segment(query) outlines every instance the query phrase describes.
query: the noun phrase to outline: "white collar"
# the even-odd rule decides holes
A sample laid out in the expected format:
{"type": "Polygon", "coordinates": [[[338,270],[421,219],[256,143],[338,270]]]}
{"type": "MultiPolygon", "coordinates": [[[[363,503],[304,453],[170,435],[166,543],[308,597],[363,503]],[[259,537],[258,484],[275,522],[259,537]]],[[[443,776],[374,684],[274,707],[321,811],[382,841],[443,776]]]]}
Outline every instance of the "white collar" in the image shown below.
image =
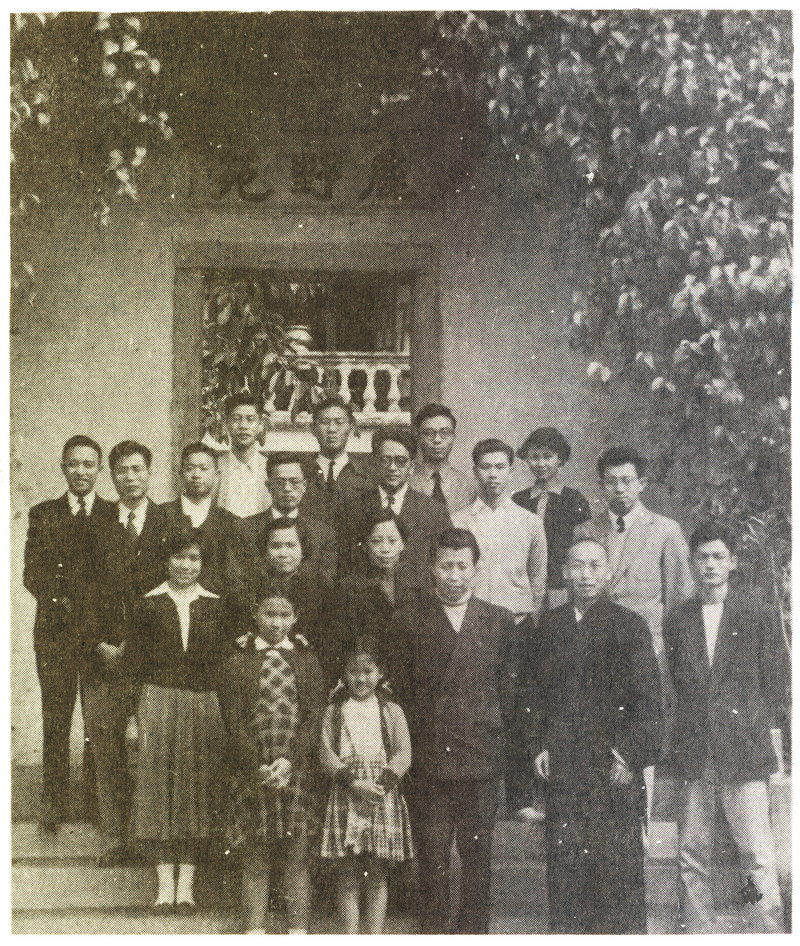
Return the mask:
{"type": "Polygon", "coordinates": [[[456,611],[460,609],[466,609],[470,601],[473,597],[475,593],[471,592],[462,602],[451,604],[446,602],[436,594],[437,599],[445,611],[450,610],[456,611]]]}
{"type": "Polygon", "coordinates": [[[189,517],[192,523],[195,528],[202,524],[208,516],[211,506],[213,496],[209,495],[197,503],[185,495],[181,493],[180,501],[182,512],[189,517]]]}
{"type": "MultiPolygon", "coordinates": [[[[632,508],[627,514],[622,517],[625,524],[625,531],[628,530],[633,522],[639,515],[644,508],[641,501],[637,500],[636,504],[632,508]]],[[[608,512],[612,527],[616,532],[617,528],[617,521],[619,517],[616,513],[615,515],[609,507],[608,512]]]]}
{"type": "Polygon", "coordinates": [[[454,469],[446,459],[440,466],[436,467],[423,460],[421,462],[414,464],[414,470],[420,476],[428,480],[432,480],[434,472],[438,470],[443,481],[454,469]]]}
{"type": "MultiPolygon", "coordinates": [[[[67,492],[67,497],[70,510],[74,516],[80,509],[79,498],[69,490],[67,492]]],[[[83,497],[86,513],[88,515],[90,515],[92,510],[95,498],[95,494],[94,490],[83,497]]]]}
{"type": "Polygon", "coordinates": [[[220,596],[204,589],[201,585],[196,583],[188,593],[175,592],[170,586],[168,581],[166,581],[146,594],[145,597],[152,597],[164,594],[168,595],[174,600],[176,597],[182,600],[196,600],[201,597],[216,598],[220,596]]]}
{"type": "Polygon", "coordinates": [[[297,519],[299,515],[299,507],[288,513],[283,513],[277,509],[274,505],[269,507],[270,517],[272,521],[286,519],[293,520],[297,519]]]}
{"type": "Polygon", "coordinates": [[[245,648],[251,639],[254,641],[255,650],[258,652],[271,649],[290,650],[294,650],[295,646],[291,639],[286,636],[278,645],[271,645],[259,636],[255,635],[251,632],[247,633],[239,637],[236,642],[240,647],[245,648]]]}
{"type": "MultiPolygon", "coordinates": [[[[333,471],[334,481],[340,474],[349,461],[349,454],[345,451],[337,455],[333,460],[333,471]]],[[[326,478],[331,459],[319,453],[317,457],[317,466],[326,478]]]]}
{"type": "Polygon", "coordinates": [[[118,520],[123,526],[127,526],[129,518],[131,512],[133,512],[133,520],[137,527],[137,531],[141,534],[142,528],[147,515],[150,500],[147,496],[144,501],[133,511],[120,500],[117,504],[118,508],[118,520]]]}
{"type": "Polygon", "coordinates": [[[560,481],[557,481],[545,490],[538,490],[535,485],[530,488],[530,494],[532,498],[536,498],[539,496],[546,494],[562,494],[565,485],[560,481]]]}
{"type": "Polygon", "coordinates": [[[504,493],[496,507],[493,509],[485,502],[481,496],[477,497],[472,506],[473,515],[476,515],[484,511],[488,511],[490,513],[494,513],[498,512],[505,507],[511,506],[515,506],[511,498],[510,493],[504,493]]]}
{"type": "Polygon", "coordinates": [[[401,509],[409,486],[407,481],[403,486],[391,495],[380,483],[378,487],[382,505],[386,507],[387,501],[391,510],[401,509]]]}

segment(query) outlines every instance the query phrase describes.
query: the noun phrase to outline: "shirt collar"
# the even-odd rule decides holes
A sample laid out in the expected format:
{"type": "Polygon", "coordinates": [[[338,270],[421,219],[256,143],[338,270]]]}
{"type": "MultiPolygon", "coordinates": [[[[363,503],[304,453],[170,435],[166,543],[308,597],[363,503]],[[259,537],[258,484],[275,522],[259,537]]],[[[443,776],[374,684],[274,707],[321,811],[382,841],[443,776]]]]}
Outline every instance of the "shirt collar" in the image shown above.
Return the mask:
{"type": "MultiPolygon", "coordinates": [[[[435,468],[424,461],[414,463],[414,471],[419,477],[428,481],[432,480],[435,468]]],[[[438,469],[443,482],[449,478],[453,468],[448,461],[445,461],[438,469]]]]}
{"type": "MultiPolygon", "coordinates": [[[[346,451],[339,454],[334,458],[333,465],[333,474],[335,480],[340,474],[349,461],[349,456],[346,451]]],[[[327,477],[330,459],[321,454],[317,455],[317,465],[323,476],[327,477]]]]}
{"type": "Polygon", "coordinates": [[[299,515],[299,507],[296,509],[288,513],[282,513],[273,506],[269,507],[270,518],[272,521],[282,519],[296,520],[299,515]]]}
{"type": "Polygon", "coordinates": [[[256,635],[251,632],[248,632],[237,639],[237,644],[244,649],[252,639],[254,648],[258,652],[271,649],[288,650],[295,650],[294,643],[286,636],[278,645],[271,645],[261,637],[256,635]]]}
{"type": "Polygon", "coordinates": [[[381,502],[384,507],[390,499],[390,506],[393,510],[398,507],[401,508],[408,488],[408,482],[393,494],[389,494],[382,485],[378,486],[381,502]]]}
{"type": "Polygon", "coordinates": [[[445,610],[453,610],[466,609],[470,601],[473,597],[475,593],[471,592],[461,603],[451,604],[446,602],[434,591],[436,599],[445,610]]]}
{"type": "Polygon", "coordinates": [[[210,495],[199,502],[195,502],[188,497],[182,494],[180,497],[181,511],[191,519],[193,526],[196,527],[204,522],[208,515],[211,507],[212,498],[210,495]]]}
{"type": "Polygon", "coordinates": [[[565,485],[560,481],[556,481],[555,483],[550,485],[546,490],[537,490],[535,485],[530,488],[530,494],[532,498],[535,498],[546,493],[547,494],[562,494],[565,485]]]}
{"type": "MultiPolygon", "coordinates": [[[[67,492],[67,498],[70,510],[74,516],[80,509],[79,498],[69,490],[67,492]]],[[[92,510],[95,498],[95,492],[91,491],[90,493],[86,494],[83,498],[87,515],[90,515],[92,510]]]]}
{"type": "MultiPolygon", "coordinates": [[[[644,508],[638,499],[636,503],[633,507],[627,514],[622,517],[625,524],[625,530],[626,532],[633,522],[639,515],[643,508],[644,508]]],[[[616,531],[617,525],[617,521],[619,517],[609,509],[608,512],[612,526],[616,531]]]]}
{"type": "Polygon", "coordinates": [[[160,585],[144,595],[150,597],[166,594],[174,600],[178,599],[183,601],[185,600],[194,601],[201,597],[212,598],[219,598],[219,595],[213,593],[207,590],[198,584],[195,584],[191,592],[184,594],[178,592],[174,592],[167,580],[160,585]]]}
{"type": "Polygon", "coordinates": [[[137,526],[137,531],[141,534],[142,528],[146,518],[150,501],[148,497],[134,510],[132,510],[119,500],[117,504],[118,508],[118,520],[123,526],[127,526],[130,513],[132,511],[134,515],[134,522],[137,526]]]}
{"type": "Polygon", "coordinates": [[[512,500],[510,495],[507,491],[503,496],[495,509],[493,509],[485,502],[481,496],[478,496],[471,507],[474,515],[486,511],[490,513],[497,512],[502,508],[516,505],[512,500]]]}

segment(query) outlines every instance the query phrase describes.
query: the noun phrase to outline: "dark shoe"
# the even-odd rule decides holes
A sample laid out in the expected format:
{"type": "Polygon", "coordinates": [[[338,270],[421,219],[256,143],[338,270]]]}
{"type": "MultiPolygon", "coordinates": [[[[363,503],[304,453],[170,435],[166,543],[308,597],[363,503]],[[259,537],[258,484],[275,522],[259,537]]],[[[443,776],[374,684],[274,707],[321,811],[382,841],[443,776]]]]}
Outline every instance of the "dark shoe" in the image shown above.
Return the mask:
{"type": "Polygon", "coordinates": [[[268,912],[281,914],[286,912],[287,906],[286,894],[280,888],[275,888],[270,891],[268,908],[268,912]]]}
{"type": "Polygon", "coordinates": [[[181,916],[191,916],[197,913],[198,908],[196,903],[183,901],[175,904],[175,913],[181,916]]]}
{"type": "Polygon", "coordinates": [[[151,909],[152,913],[158,916],[168,916],[173,914],[176,909],[174,904],[168,903],[155,903],[151,909]]]}
{"type": "Polygon", "coordinates": [[[136,862],[133,852],[124,844],[120,844],[113,847],[98,858],[98,866],[102,868],[116,867],[130,865],[136,862]]]}

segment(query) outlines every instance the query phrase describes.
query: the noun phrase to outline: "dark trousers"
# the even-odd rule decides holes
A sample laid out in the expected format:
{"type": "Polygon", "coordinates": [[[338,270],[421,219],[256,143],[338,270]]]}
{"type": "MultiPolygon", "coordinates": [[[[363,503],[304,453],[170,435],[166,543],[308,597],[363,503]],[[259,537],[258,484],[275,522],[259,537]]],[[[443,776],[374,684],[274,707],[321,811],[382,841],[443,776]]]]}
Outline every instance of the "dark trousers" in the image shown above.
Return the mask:
{"type": "MultiPolygon", "coordinates": [[[[79,660],[66,650],[50,656],[36,652],[36,662],[41,694],[43,730],[43,765],[42,820],[60,822],[68,819],[70,790],[69,770],[70,731],[76,698],[80,691],[81,707],[83,713],[84,689],[82,681],[79,688],[79,660]]],[[[93,783],[91,749],[84,741],[83,778],[85,791],[91,796],[93,783]]]]}
{"type": "Polygon", "coordinates": [[[450,855],[454,836],[461,863],[461,881],[455,933],[483,934],[488,932],[490,891],[491,836],[499,801],[499,782],[495,780],[445,780],[428,782],[418,786],[417,803],[417,836],[419,852],[421,933],[440,934],[449,932],[451,910],[450,905],[450,855]]]}
{"type": "Polygon", "coordinates": [[[105,834],[116,841],[125,837],[130,813],[130,782],[125,744],[125,731],[130,707],[129,684],[120,674],[101,678],[97,677],[85,682],[84,721],[94,752],[96,775],[97,805],[99,825],[105,834]]]}
{"type": "Polygon", "coordinates": [[[556,797],[550,785],[546,813],[547,873],[550,927],[552,934],[622,934],[647,932],[642,836],[639,809],[642,802],[636,797],[640,790],[635,785],[627,788],[608,787],[609,797],[602,800],[590,797],[565,799],[556,797]]]}

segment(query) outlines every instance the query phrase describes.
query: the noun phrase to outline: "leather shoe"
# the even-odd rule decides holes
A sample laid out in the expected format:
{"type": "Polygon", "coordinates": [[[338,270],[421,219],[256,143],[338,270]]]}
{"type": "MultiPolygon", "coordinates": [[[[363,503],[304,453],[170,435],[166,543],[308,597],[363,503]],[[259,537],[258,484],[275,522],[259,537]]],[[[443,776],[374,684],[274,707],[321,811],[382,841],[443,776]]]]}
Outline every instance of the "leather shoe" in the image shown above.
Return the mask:
{"type": "Polygon", "coordinates": [[[175,904],[175,913],[181,916],[190,916],[196,914],[198,908],[195,902],[182,901],[175,904]]]}
{"type": "Polygon", "coordinates": [[[157,902],[152,906],[152,911],[155,915],[162,916],[169,916],[175,912],[175,905],[171,903],[157,902]]]}

